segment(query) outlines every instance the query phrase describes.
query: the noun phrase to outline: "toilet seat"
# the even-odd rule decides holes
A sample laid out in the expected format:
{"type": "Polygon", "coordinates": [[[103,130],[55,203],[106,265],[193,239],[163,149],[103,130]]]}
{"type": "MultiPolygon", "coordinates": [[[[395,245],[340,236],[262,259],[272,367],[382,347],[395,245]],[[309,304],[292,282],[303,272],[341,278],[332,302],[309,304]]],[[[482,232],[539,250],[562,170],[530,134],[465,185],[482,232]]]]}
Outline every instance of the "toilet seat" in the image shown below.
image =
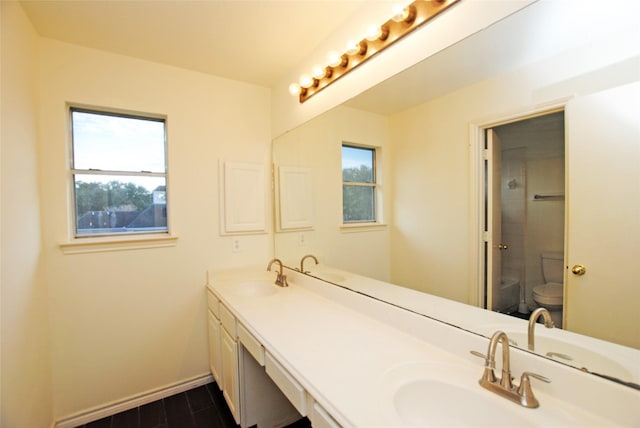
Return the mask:
{"type": "Polygon", "coordinates": [[[533,287],[533,292],[534,300],[539,304],[544,305],[561,306],[563,303],[563,285],[556,283],[548,283],[546,284],[540,285],[533,287]]]}

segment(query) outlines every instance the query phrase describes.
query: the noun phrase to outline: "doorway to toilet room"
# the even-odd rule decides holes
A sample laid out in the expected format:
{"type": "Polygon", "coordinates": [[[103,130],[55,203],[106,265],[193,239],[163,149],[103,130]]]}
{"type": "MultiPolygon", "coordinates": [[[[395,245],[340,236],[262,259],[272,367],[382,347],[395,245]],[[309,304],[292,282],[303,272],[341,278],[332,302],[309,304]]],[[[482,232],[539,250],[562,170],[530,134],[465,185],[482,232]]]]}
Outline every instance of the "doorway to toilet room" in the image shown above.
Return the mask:
{"type": "Polygon", "coordinates": [[[557,327],[562,327],[564,258],[565,193],[565,144],[564,111],[554,111],[505,123],[484,130],[484,186],[485,190],[484,207],[485,228],[484,287],[484,307],[491,310],[526,318],[533,309],[542,306],[550,311],[557,327]]]}

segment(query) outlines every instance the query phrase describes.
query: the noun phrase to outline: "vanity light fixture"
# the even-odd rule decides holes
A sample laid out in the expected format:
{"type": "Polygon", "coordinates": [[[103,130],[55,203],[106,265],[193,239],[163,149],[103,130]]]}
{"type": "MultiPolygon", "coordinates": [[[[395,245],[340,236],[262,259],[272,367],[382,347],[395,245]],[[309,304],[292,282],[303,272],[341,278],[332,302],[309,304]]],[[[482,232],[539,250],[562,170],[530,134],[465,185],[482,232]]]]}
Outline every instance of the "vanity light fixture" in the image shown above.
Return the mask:
{"type": "Polygon", "coordinates": [[[299,97],[299,103],[304,102],[370,58],[388,47],[461,0],[416,0],[405,6],[394,9],[392,18],[379,26],[371,26],[368,30],[365,38],[358,42],[354,41],[349,42],[343,55],[336,52],[330,52],[326,67],[315,66],[311,74],[302,76],[299,83],[293,83],[288,87],[291,94],[299,97]]]}

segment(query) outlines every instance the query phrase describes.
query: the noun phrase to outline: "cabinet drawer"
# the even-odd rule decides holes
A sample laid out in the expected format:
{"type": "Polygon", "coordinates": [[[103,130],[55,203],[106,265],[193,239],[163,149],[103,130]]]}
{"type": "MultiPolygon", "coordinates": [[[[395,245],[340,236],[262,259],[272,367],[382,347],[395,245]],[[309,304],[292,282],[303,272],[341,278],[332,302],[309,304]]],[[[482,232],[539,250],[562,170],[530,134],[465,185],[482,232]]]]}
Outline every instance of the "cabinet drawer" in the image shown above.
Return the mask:
{"type": "Polygon", "coordinates": [[[233,339],[235,341],[237,338],[237,329],[236,320],[234,316],[224,304],[219,304],[220,314],[220,320],[223,326],[227,331],[233,339]]]}
{"type": "Polygon", "coordinates": [[[266,352],[265,357],[265,367],[266,371],[269,376],[293,405],[302,416],[307,416],[307,409],[304,388],[289,374],[287,370],[278,363],[273,356],[266,352]]]}
{"type": "Polygon", "coordinates": [[[208,289],[207,294],[208,309],[212,312],[215,317],[219,319],[220,318],[219,311],[219,301],[215,295],[210,291],[208,289]]]}
{"type": "Polygon", "coordinates": [[[334,419],[317,403],[313,403],[313,413],[311,417],[313,428],[340,428],[340,425],[336,423],[334,419]]]}
{"type": "Polygon", "coordinates": [[[264,348],[254,336],[240,323],[238,323],[238,339],[260,365],[263,366],[265,365],[265,352],[264,348]]]}

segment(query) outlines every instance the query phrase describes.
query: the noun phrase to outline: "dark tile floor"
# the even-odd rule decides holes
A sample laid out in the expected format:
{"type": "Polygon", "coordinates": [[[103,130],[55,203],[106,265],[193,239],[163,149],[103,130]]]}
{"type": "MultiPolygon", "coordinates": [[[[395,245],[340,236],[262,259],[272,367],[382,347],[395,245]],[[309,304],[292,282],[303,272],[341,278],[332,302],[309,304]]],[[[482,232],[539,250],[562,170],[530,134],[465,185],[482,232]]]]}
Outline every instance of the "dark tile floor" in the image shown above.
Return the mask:
{"type": "Polygon", "coordinates": [[[511,313],[506,314],[517,318],[528,320],[530,316],[530,314],[524,314],[517,311],[515,311],[511,313]]]}
{"type": "MultiPolygon", "coordinates": [[[[219,389],[214,382],[209,384],[150,403],[136,408],[83,425],[78,428],[230,428],[238,428],[219,389]]],[[[310,422],[305,418],[287,427],[288,428],[310,428],[310,422]]]]}

